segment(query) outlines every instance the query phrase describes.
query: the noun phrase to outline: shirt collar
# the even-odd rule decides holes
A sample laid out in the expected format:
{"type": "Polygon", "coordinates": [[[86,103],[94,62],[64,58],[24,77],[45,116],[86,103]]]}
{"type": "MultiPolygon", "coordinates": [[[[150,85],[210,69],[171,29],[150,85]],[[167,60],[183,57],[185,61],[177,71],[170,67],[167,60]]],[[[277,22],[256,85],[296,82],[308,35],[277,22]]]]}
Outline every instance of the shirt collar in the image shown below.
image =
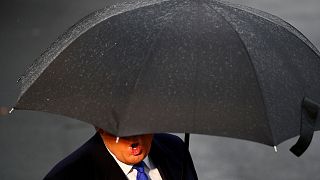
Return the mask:
{"type": "MultiPolygon", "coordinates": [[[[127,175],[131,172],[133,165],[129,165],[122,162],[118,160],[112,152],[106,147],[108,151],[112,156],[120,167],[125,174],[127,175]]],[[[153,164],[151,162],[149,156],[146,156],[143,161],[144,162],[146,167],[150,170],[150,169],[154,169],[155,168],[153,164]]]]}
{"type": "Polygon", "coordinates": [[[148,169],[150,170],[155,168],[149,157],[150,156],[146,156],[144,160],[143,161],[148,169]]]}

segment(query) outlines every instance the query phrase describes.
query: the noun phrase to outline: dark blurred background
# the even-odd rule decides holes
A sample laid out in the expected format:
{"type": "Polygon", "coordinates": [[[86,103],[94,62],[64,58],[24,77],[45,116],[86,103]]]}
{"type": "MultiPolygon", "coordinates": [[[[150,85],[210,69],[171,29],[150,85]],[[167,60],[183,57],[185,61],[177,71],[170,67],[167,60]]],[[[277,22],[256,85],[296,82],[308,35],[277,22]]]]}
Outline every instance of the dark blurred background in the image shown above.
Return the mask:
{"type": "MultiPolygon", "coordinates": [[[[119,1],[113,0],[67,0],[1,0],[0,6],[0,106],[13,106],[18,96],[19,90],[16,81],[25,68],[36,58],[61,34],[69,27],[91,12],[119,1]]],[[[316,133],[312,144],[302,157],[297,158],[287,150],[295,143],[296,138],[287,141],[280,145],[277,153],[270,147],[255,143],[227,138],[197,135],[192,135],[190,148],[200,180],[209,180],[213,179],[224,180],[306,180],[320,180],[320,156],[320,134],[316,133]]],[[[53,165],[78,147],[94,134],[94,129],[89,125],[73,119],[68,119],[64,117],[37,112],[15,111],[12,115],[5,117],[0,117],[0,180],[25,180],[42,179],[47,172],[51,169],[53,165]]],[[[320,45],[320,0],[233,0],[233,2],[257,8],[279,16],[293,25],[299,30],[319,49],[320,45]]]]}

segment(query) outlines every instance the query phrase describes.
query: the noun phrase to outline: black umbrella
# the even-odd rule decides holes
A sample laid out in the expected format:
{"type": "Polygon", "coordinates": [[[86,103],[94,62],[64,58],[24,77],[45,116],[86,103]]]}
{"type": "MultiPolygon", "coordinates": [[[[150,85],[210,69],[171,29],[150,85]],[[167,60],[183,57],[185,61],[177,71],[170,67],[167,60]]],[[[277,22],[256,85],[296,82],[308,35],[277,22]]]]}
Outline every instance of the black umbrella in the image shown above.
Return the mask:
{"type": "MultiPolygon", "coordinates": [[[[320,53],[300,32],[279,18],[261,11],[247,7],[213,0],[186,0],[152,1],[146,0],[127,4],[118,5],[97,11],[81,20],[64,34],[29,68],[21,79],[22,90],[15,109],[43,111],[63,115],[84,121],[99,127],[117,136],[125,136],[148,133],[165,132],[182,132],[215,135],[244,139],[274,146],[301,133],[301,137],[296,149],[308,147],[314,130],[318,130],[320,126],[315,120],[319,119],[320,85],[320,53]]],[[[301,149],[295,154],[301,154],[305,149],[301,149]]]]}

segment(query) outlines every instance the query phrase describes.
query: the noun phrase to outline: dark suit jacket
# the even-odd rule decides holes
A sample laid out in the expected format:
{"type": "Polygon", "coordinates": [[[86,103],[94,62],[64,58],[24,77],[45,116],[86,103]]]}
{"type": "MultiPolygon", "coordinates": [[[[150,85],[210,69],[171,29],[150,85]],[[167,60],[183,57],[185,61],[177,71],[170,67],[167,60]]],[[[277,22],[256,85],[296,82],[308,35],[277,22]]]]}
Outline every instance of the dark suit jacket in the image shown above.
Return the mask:
{"type": "MultiPolygon", "coordinates": [[[[100,180],[127,180],[126,176],[106,148],[99,134],[97,132],[94,136],[78,149],[56,165],[47,175],[44,179],[47,180],[100,180]]],[[[168,134],[155,134],[153,140],[149,156],[152,161],[159,171],[163,180],[181,180],[183,172],[187,173],[184,179],[191,180],[197,179],[196,173],[189,151],[187,151],[183,142],[179,137],[168,134]],[[186,166],[182,163],[186,160],[186,166]]]]}

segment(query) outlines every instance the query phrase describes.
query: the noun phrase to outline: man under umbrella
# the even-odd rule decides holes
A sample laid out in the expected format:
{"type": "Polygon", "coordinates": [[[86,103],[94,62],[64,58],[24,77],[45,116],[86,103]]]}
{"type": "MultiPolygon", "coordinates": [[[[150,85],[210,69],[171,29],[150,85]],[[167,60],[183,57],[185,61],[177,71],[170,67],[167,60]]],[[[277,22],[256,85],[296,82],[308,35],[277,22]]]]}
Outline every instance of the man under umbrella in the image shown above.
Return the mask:
{"type": "MultiPolygon", "coordinates": [[[[130,4],[118,5],[95,12],[80,21],[66,32],[31,65],[20,79],[21,85],[21,92],[14,109],[42,111],[62,115],[89,123],[122,137],[153,132],[185,132],[223,136],[248,140],[274,146],[290,138],[300,135],[297,145],[291,150],[299,157],[310,144],[314,131],[319,130],[320,93],[320,53],[301,33],[284,21],[272,15],[250,8],[217,1],[171,0],[142,0],[130,4]]],[[[139,170],[149,168],[149,173],[158,171],[162,179],[196,179],[193,165],[188,152],[181,141],[169,135],[145,135],[118,139],[100,130],[97,134],[83,146],[65,160],[58,164],[46,178],[57,177],[61,179],[119,179],[123,179],[140,164],[139,170]],[[127,162],[120,158],[127,153],[133,156],[136,161],[127,162]],[[152,165],[148,165],[148,158],[158,170],[154,171],[152,165]],[[121,167],[129,168],[124,174],[121,167]]],[[[145,171],[138,171],[137,175],[142,177],[145,171]]]]}
{"type": "Polygon", "coordinates": [[[116,137],[105,131],[97,127],[97,132],[93,137],[77,150],[56,165],[47,175],[44,179],[46,180],[61,179],[90,179],[98,180],[102,179],[107,180],[123,180],[127,179],[132,180],[141,180],[154,179],[158,180],[163,179],[173,180],[180,179],[197,179],[196,173],[190,154],[185,146],[184,142],[179,138],[173,135],[167,134],[149,134],[125,137],[116,137]]]}

